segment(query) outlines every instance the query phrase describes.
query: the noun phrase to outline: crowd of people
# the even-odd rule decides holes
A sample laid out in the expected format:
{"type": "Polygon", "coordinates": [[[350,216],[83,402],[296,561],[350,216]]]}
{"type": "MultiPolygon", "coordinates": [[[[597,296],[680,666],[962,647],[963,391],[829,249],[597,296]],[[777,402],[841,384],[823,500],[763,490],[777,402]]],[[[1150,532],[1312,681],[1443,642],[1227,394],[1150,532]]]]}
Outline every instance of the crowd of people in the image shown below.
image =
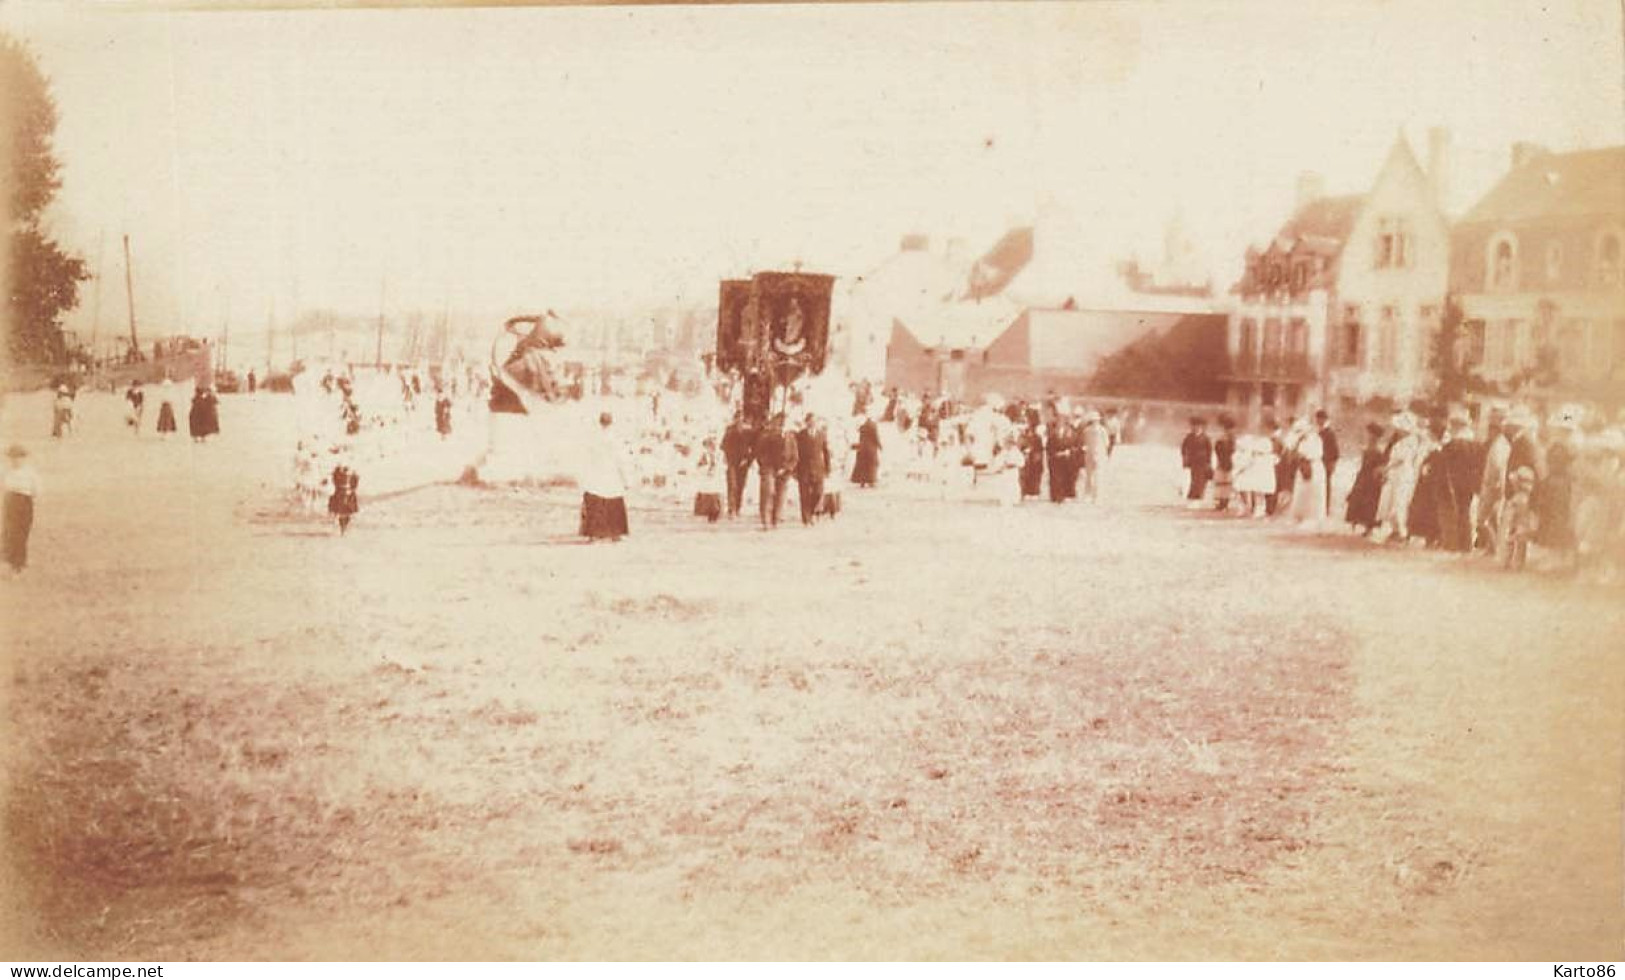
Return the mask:
{"type": "Polygon", "coordinates": [[[293,465],[294,496],[307,514],[325,508],[344,535],[360,509],[359,488],[362,470],[375,463],[424,453],[451,436],[461,417],[467,417],[490,388],[487,377],[470,369],[437,372],[388,368],[361,373],[349,368],[302,372],[293,379],[299,437],[293,465]]]}
{"type": "Polygon", "coordinates": [[[1369,422],[1351,482],[1337,480],[1347,467],[1331,420],[1323,410],[1312,419],[1266,420],[1257,432],[1239,431],[1234,418],[1218,418],[1218,436],[1210,437],[1206,418],[1194,417],[1180,447],[1188,505],[1255,519],[1277,517],[1314,532],[1342,531],[1362,534],[1374,542],[1486,557],[1514,569],[1526,565],[1531,545],[1545,552],[1553,566],[1569,571],[1590,570],[1611,581],[1625,568],[1625,432],[1579,406],[1564,407],[1542,423],[1528,407],[1491,403],[1476,421],[1464,408],[1423,417],[1406,410],[1395,411],[1385,423],[1369,422]]]}
{"type": "MultiPolygon", "coordinates": [[[[1004,503],[1100,501],[1113,495],[1112,456],[1143,424],[1136,412],[1064,398],[963,400],[852,385],[836,404],[829,388],[776,391],[777,410],[747,416],[737,383],[727,378],[680,386],[674,379],[602,388],[598,425],[575,474],[584,491],[580,533],[591,539],[617,539],[629,533],[625,500],[633,492],[695,502],[695,512],[713,520],[738,519],[750,510],[764,530],[780,527],[792,492],[801,524],[811,526],[841,513],[843,489],[984,487],[1004,503]]],[[[1377,543],[1483,556],[1517,569],[1534,553],[1541,564],[1617,577],[1625,563],[1625,434],[1619,425],[1574,406],[1541,421],[1527,407],[1490,403],[1474,417],[1463,409],[1429,415],[1402,410],[1363,426],[1358,452],[1349,452],[1327,412],[1246,426],[1227,416],[1192,418],[1179,448],[1186,506],[1249,519],[1281,521],[1314,533],[1358,533],[1377,543]]],[[[424,455],[459,431],[480,432],[493,392],[490,374],[471,366],[456,370],[311,371],[295,378],[299,438],[293,467],[295,496],[306,512],[327,511],[345,532],[360,509],[360,474],[374,464],[424,455]]],[[[27,510],[39,481],[16,446],[7,487],[5,560],[17,569],[26,561],[27,510]]],[[[194,385],[187,420],[190,437],[201,443],[220,432],[218,398],[208,385],[194,385]]],[[[178,431],[179,387],[167,379],[158,387],[155,431],[163,437],[178,431]]],[[[73,435],[76,392],[65,384],[52,395],[52,436],[73,435]]],[[[147,421],[148,391],[136,381],[124,393],[127,426],[139,435],[147,421]]]]}

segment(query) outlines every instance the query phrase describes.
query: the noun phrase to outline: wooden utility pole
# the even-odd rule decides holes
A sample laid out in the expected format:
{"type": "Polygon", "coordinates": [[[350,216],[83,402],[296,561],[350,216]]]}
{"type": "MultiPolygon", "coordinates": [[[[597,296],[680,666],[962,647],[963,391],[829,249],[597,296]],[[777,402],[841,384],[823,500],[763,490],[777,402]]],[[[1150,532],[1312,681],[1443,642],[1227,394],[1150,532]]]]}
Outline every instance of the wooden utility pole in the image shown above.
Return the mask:
{"type": "Polygon", "coordinates": [[[139,360],[140,350],[137,332],[137,323],[133,295],[133,278],[131,267],[129,237],[126,233],[123,237],[123,246],[126,262],[126,276],[127,298],[131,346],[139,360]]]}

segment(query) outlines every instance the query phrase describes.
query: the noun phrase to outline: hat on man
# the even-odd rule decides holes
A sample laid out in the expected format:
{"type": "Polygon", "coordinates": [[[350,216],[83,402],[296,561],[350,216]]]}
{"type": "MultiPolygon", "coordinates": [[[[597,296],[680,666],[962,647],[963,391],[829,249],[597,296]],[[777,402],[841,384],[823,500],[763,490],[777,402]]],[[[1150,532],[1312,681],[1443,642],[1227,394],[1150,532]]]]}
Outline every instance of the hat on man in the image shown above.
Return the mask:
{"type": "Polygon", "coordinates": [[[25,458],[28,454],[28,450],[21,444],[15,443],[10,445],[6,452],[7,457],[15,459],[20,458],[25,458]]]}

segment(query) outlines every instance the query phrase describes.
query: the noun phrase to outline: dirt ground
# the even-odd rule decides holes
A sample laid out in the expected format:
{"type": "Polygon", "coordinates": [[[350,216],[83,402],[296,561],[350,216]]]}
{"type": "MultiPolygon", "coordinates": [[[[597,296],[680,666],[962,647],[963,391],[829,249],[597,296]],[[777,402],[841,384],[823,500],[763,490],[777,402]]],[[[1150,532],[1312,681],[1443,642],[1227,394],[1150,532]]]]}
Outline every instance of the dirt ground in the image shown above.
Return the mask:
{"type": "Polygon", "coordinates": [[[365,503],[351,536],[282,509],[291,446],[278,399],[225,398],[222,441],[202,446],[127,436],[113,396],[87,397],[76,438],[52,445],[44,400],[11,397],[0,420],[6,441],[26,436],[46,484],[29,572],[0,584],[5,650],[5,944],[18,956],[88,959],[551,958],[1620,959],[1625,610],[1622,593],[1167,507],[1171,450],[1131,447],[1119,456],[1115,502],[1098,507],[915,501],[900,487],[848,492],[840,520],[812,529],[703,524],[680,502],[634,497],[631,539],[614,546],[576,544],[571,492],[437,486],[365,503]]]}

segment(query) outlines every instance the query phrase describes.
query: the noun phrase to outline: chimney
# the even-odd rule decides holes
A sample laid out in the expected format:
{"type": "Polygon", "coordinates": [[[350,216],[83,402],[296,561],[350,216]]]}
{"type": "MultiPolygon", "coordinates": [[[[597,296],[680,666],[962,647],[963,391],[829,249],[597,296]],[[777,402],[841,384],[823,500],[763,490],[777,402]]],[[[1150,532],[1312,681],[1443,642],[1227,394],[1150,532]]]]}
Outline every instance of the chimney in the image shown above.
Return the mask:
{"type": "Polygon", "coordinates": [[[1434,204],[1443,211],[1448,204],[1451,133],[1447,128],[1436,126],[1428,130],[1428,144],[1427,175],[1434,204]]]}
{"type": "Polygon", "coordinates": [[[1548,148],[1532,142],[1520,141],[1512,143],[1511,152],[1511,169],[1518,170],[1539,158],[1549,154],[1548,148]]]}
{"type": "Polygon", "coordinates": [[[1315,171],[1304,171],[1297,177],[1295,210],[1300,210],[1309,204],[1325,196],[1324,177],[1315,171]]]}

